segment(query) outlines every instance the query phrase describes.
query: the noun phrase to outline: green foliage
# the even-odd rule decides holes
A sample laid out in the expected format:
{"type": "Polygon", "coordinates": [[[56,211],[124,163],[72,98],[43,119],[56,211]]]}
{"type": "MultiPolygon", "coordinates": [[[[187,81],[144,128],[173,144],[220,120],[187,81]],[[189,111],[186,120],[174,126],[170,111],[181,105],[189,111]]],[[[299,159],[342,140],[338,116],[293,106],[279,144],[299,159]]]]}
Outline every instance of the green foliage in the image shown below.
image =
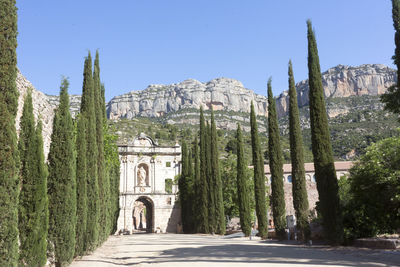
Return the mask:
{"type": "Polygon", "coordinates": [[[100,223],[99,219],[100,207],[98,177],[98,154],[97,131],[96,126],[97,120],[95,110],[96,105],[95,96],[95,91],[94,82],[92,74],[92,60],[90,52],[89,52],[84,64],[84,74],[81,108],[81,113],[87,120],[87,178],[88,182],[87,191],[88,207],[87,215],[86,240],[86,248],[90,251],[94,250],[98,244],[99,238],[100,223]]]}
{"type": "Polygon", "coordinates": [[[208,188],[208,217],[209,221],[208,225],[209,229],[209,233],[215,233],[216,231],[216,221],[215,198],[215,182],[212,173],[213,172],[211,164],[212,164],[212,159],[211,128],[209,123],[207,120],[206,125],[206,140],[205,144],[206,148],[206,173],[208,188]]]}
{"type": "Polygon", "coordinates": [[[220,174],[219,159],[218,142],[216,126],[213,109],[211,112],[211,155],[211,165],[210,167],[212,176],[214,196],[215,206],[215,232],[219,234],[224,234],[226,229],[225,221],[225,217],[223,197],[223,192],[221,178],[220,174]]]}
{"type": "Polygon", "coordinates": [[[191,229],[190,220],[191,215],[192,217],[192,209],[190,201],[190,195],[188,182],[189,178],[189,170],[192,166],[189,166],[188,153],[188,148],[186,142],[182,140],[182,171],[178,181],[179,191],[179,199],[181,206],[181,216],[183,231],[185,233],[190,233],[191,229]]]}
{"type": "Polygon", "coordinates": [[[350,176],[347,183],[340,183],[342,186],[341,202],[344,207],[344,222],[346,231],[346,238],[351,239],[365,237],[373,237],[378,234],[391,233],[395,233],[400,227],[400,137],[393,137],[381,141],[369,147],[366,152],[350,171],[350,176]]]}
{"type": "Polygon", "coordinates": [[[20,264],[24,266],[43,266],[46,262],[48,221],[47,175],[47,170],[45,166],[43,150],[42,129],[40,120],[36,129],[35,128],[31,91],[28,92],[24,102],[23,112],[20,123],[20,136],[18,146],[21,163],[20,172],[21,188],[19,198],[18,218],[20,249],[20,264]]]}
{"type": "MultiPolygon", "coordinates": [[[[393,57],[393,61],[397,68],[397,83],[389,88],[385,94],[381,95],[381,99],[384,104],[385,102],[385,109],[397,114],[400,115],[400,78],[399,80],[400,74],[400,0],[392,0],[392,13],[393,25],[395,30],[395,34],[394,38],[395,42],[395,53],[393,57]]],[[[400,121],[400,116],[398,116],[398,120],[400,121]]]]}
{"type": "Polygon", "coordinates": [[[110,222],[108,208],[109,210],[109,196],[110,186],[109,181],[110,180],[106,179],[105,172],[104,144],[103,121],[104,121],[102,109],[103,109],[102,96],[101,97],[102,92],[100,78],[100,71],[99,54],[96,50],[96,55],[94,63],[93,82],[94,80],[94,108],[96,128],[97,156],[97,171],[99,194],[99,239],[100,243],[106,240],[109,234],[108,228],[110,227],[109,222],[110,222]]]}
{"type": "Polygon", "coordinates": [[[278,126],[275,100],[272,93],[271,77],[268,82],[268,137],[269,135],[268,143],[269,163],[271,174],[271,200],[275,230],[277,238],[282,240],[286,238],[286,231],[285,233],[286,223],[285,200],[283,185],[283,171],[282,152],[280,144],[280,134],[278,126]]]}
{"type": "Polygon", "coordinates": [[[198,194],[199,198],[198,206],[199,210],[199,218],[198,231],[204,233],[209,233],[209,231],[208,196],[209,186],[207,182],[207,147],[206,142],[208,141],[207,136],[207,131],[205,123],[203,110],[201,106],[200,113],[200,172],[200,180],[198,184],[199,190],[198,194]]]}
{"type": "Polygon", "coordinates": [[[237,187],[238,203],[240,216],[240,220],[242,231],[245,235],[245,236],[249,236],[251,233],[251,218],[250,201],[250,197],[248,185],[248,177],[246,174],[247,165],[245,160],[244,153],[243,142],[243,138],[241,128],[239,123],[237,126],[237,187]]]}
{"type": "Polygon", "coordinates": [[[49,215],[49,224],[48,241],[54,251],[56,265],[62,266],[68,264],[73,259],[75,247],[76,225],[76,167],[74,144],[74,128],[69,109],[69,105],[68,88],[69,84],[67,80],[63,79],[60,92],[60,103],[55,112],[53,123],[53,129],[51,139],[50,151],[48,156],[49,172],[48,181],[49,215]]]}
{"type": "Polygon", "coordinates": [[[293,73],[292,63],[290,60],[288,73],[289,79],[289,122],[290,144],[291,161],[292,171],[292,186],[293,204],[295,211],[297,225],[297,229],[299,232],[299,240],[308,240],[310,237],[310,229],[308,220],[309,208],[308,198],[306,186],[304,163],[303,142],[298,108],[297,95],[293,73]]]}
{"type": "Polygon", "coordinates": [[[267,210],[266,203],[265,178],[264,171],[264,164],[263,157],[261,151],[260,143],[258,135],[258,130],[255,112],[253,102],[251,104],[251,113],[250,117],[251,127],[251,137],[252,149],[254,172],[254,186],[256,213],[258,221],[258,225],[259,235],[266,240],[268,233],[267,210]]]}
{"type": "Polygon", "coordinates": [[[87,178],[88,180],[87,167],[87,120],[84,116],[80,115],[77,122],[76,150],[77,151],[76,166],[77,194],[77,213],[76,236],[76,241],[75,256],[81,256],[85,254],[86,250],[86,240],[87,214],[88,199],[87,198],[87,178]]]}
{"type": "Polygon", "coordinates": [[[339,200],[338,191],[338,185],[334,163],[327,116],[325,106],[325,102],[317,45],[312,25],[310,19],[307,22],[308,31],[307,35],[308,39],[308,57],[309,79],[309,101],[310,113],[312,148],[314,159],[315,173],[319,197],[320,211],[322,216],[325,236],[332,244],[340,244],[343,240],[343,232],[342,217],[339,200]]]}
{"type": "Polygon", "coordinates": [[[17,103],[18,93],[15,82],[17,75],[16,61],[17,33],[17,9],[15,5],[15,0],[0,0],[0,100],[0,182],[0,262],[0,266],[16,266],[19,257],[18,252],[18,196],[19,190],[18,167],[18,159],[17,138],[15,126],[15,119],[17,108],[17,103]]]}

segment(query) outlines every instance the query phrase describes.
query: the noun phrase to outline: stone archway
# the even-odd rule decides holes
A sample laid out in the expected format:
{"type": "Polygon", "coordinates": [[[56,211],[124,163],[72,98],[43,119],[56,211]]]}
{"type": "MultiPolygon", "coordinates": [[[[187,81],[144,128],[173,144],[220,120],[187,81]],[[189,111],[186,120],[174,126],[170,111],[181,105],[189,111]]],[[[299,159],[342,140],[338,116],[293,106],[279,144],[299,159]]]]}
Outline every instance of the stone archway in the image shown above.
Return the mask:
{"type": "Polygon", "coordinates": [[[144,196],[140,196],[142,197],[137,198],[134,203],[132,216],[133,218],[133,232],[140,232],[153,233],[154,231],[154,206],[153,201],[149,198],[144,196]]]}

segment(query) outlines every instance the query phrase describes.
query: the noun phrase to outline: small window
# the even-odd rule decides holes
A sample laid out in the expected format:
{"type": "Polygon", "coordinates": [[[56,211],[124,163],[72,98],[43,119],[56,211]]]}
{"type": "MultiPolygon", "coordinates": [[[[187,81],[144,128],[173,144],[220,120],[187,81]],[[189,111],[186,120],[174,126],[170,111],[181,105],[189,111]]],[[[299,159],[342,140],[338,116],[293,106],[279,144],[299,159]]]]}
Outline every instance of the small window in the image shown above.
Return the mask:
{"type": "Polygon", "coordinates": [[[292,175],[288,175],[287,179],[288,183],[292,183],[292,175]]]}
{"type": "Polygon", "coordinates": [[[168,197],[167,200],[167,205],[171,205],[172,201],[171,197],[168,197]]]}
{"type": "Polygon", "coordinates": [[[173,182],[172,179],[168,178],[169,179],[165,179],[165,192],[169,194],[172,194],[172,186],[173,182]]]}
{"type": "Polygon", "coordinates": [[[315,173],[312,177],[312,182],[316,183],[316,178],[315,173]]]}
{"type": "Polygon", "coordinates": [[[166,162],[166,167],[171,167],[171,162],[166,162]]]}

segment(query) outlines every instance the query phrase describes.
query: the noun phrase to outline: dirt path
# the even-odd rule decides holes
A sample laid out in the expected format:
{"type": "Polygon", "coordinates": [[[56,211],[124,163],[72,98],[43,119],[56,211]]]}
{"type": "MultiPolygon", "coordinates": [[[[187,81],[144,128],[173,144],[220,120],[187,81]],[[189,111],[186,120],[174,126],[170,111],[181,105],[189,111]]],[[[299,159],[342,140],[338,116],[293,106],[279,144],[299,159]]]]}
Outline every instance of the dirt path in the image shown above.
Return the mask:
{"type": "Polygon", "coordinates": [[[194,267],[201,266],[205,267],[216,266],[259,266],[376,266],[400,266],[400,251],[374,250],[349,248],[311,247],[270,241],[250,240],[242,238],[230,239],[214,236],[188,235],[160,234],[138,234],[127,236],[111,236],[104,244],[92,254],[76,260],[70,265],[74,267],[134,266],[170,266],[179,267],[187,266],[194,267]]]}

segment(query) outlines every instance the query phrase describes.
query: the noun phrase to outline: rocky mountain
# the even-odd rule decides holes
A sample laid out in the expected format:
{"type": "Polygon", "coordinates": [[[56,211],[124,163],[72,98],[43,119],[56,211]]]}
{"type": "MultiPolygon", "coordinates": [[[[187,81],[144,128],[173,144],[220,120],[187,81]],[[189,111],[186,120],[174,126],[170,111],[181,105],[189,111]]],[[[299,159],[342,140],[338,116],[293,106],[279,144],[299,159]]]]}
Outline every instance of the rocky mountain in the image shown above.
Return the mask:
{"type": "MultiPolygon", "coordinates": [[[[32,97],[34,112],[35,120],[41,119],[43,124],[43,128],[42,132],[44,144],[44,151],[46,158],[49,151],[51,138],[52,129],[54,113],[54,109],[58,106],[59,102],[58,96],[53,96],[47,95],[37,90],[18,70],[16,82],[19,93],[18,106],[18,110],[16,118],[16,124],[17,132],[19,132],[20,119],[22,115],[23,104],[27,92],[30,88],[32,91],[32,97]]],[[[70,98],[71,112],[74,117],[79,110],[81,96],[75,95],[71,95],[70,98]]]]}
{"type": "MultiPolygon", "coordinates": [[[[331,98],[355,96],[368,95],[380,95],[384,93],[386,89],[395,83],[397,76],[395,70],[380,64],[367,64],[356,67],[352,67],[343,65],[339,65],[330,69],[322,74],[322,81],[326,98],[331,98]]],[[[304,80],[296,84],[296,86],[298,97],[298,102],[300,107],[308,105],[308,95],[309,93],[308,80],[304,80]]],[[[277,97],[277,108],[278,112],[281,116],[287,113],[289,101],[288,91],[285,91],[277,97]]],[[[330,117],[334,117],[342,113],[340,110],[331,109],[328,113],[330,117]]]]}
{"type": "MultiPolygon", "coordinates": [[[[161,117],[167,114],[183,109],[198,109],[202,105],[206,110],[212,106],[214,110],[219,110],[248,113],[251,100],[255,103],[257,114],[263,116],[267,115],[267,100],[265,96],[259,95],[244,87],[242,83],[236,80],[227,78],[218,78],[205,83],[192,79],[186,80],[180,83],[167,85],[151,85],[140,91],[133,91],[113,98],[107,105],[107,112],[110,119],[117,120],[122,118],[131,119],[137,116],[144,117],[161,117]]],[[[334,67],[323,73],[322,77],[326,97],[346,97],[356,95],[380,95],[391,85],[395,82],[396,76],[395,70],[380,64],[367,64],[356,67],[352,67],[341,65],[334,67]]],[[[308,79],[296,84],[300,106],[308,105],[308,79]]],[[[285,90],[277,99],[277,108],[279,116],[284,116],[288,109],[288,94],[285,90]]]]}

